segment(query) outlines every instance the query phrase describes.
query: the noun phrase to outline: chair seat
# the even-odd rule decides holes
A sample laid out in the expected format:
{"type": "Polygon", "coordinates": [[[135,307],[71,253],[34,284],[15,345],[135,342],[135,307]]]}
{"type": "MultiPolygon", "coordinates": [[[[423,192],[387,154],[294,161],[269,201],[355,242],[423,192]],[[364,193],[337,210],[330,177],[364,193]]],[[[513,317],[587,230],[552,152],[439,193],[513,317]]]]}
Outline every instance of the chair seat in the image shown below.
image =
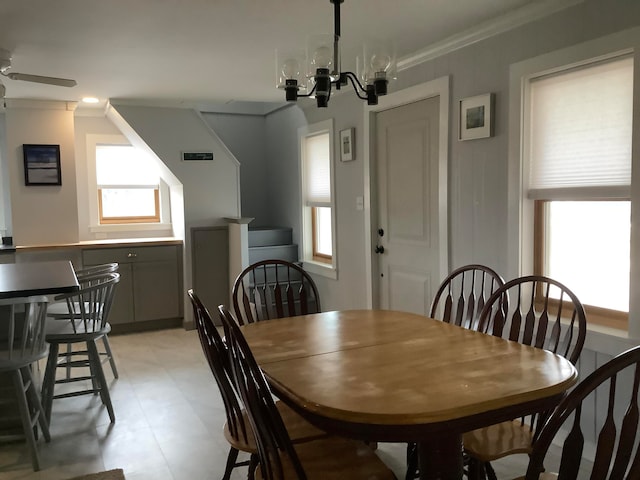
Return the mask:
{"type": "MultiPolygon", "coordinates": [[[[327,433],[317,428],[309,423],[284,403],[280,401],[276,401],[276,406],[284,422],[290,437],[294,443],[314,440],[328,437],[327,433]]],[[[241,451],[252,453],[256,453],[257,449],[255,439],[245,410],[243,410],[242,419],[244,423],[247,434],[246,442],[241,438],[237,439],[233,438],[226,422],[223,429],[225,438],[231,446],[241,451]]]]}
{"type": "Polygon", "coordinates": [[[520,453],[530,453],[532,448],[533,433],[530,426],[526,424],[521,424],[520,420],[513,420],[504,422],[487,427],[468,432],[463,435],[463,443],[465,451],[477,459],[483,462],[489,462],[503,457],[508,455],[520,453]]]}
{"type": "MultiPolygon", "coordinates": [[[[346,480],[351,479],[374,480],[395,480],[396,478],[392,471],[384,464],[371,448],[362,442],[335,437],[328,438],[294,445],[297,454],[305,471],[308,480],[346,480]]],[[[282,458],[284,470],[282,480],[299,479],[288,458],[282,458]]],[[[256,480],[264,479],[259,466],[255,476],[256,480]]]]}
{"type": "Polygon", "coordinates": [[[97,339],[109,333],[112,330],[108,321],[101,329],[94,331],[86,331],[84,324],[80,321],[76,322],[75,332],[71,321],[47,320],[46,327],[46,341],[50,343],[54,342],[59,343],[75,343],[88,341],[97,339]]]}
{"type": "Polygon", "coordinates": [[[30,364],[39,360],[47,356],[47,351],[46,349],[36,352],[28,357],[23,357],[16,359],[12,359],[8,358],[8,353],[5,346],[0,344],[0,372],[5,372],[15,370],[30,364]]]}

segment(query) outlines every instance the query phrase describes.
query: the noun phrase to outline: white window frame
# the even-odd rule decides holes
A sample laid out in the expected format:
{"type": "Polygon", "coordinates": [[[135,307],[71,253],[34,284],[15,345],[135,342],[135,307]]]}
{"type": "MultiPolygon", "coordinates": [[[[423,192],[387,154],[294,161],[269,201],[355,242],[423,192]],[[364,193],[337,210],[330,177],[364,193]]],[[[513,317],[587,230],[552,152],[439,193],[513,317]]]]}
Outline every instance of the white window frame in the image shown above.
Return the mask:
{"type": "Polygon", "coordinates": [[[333,119],[323,121],[298,128],[298,142],[300,173],[301,222],[302,250],[302,259],[305,270],[333,279],[337,279],[337,247],[335,187],[335,180],[334,176],[335,168],[335,151],[333,119]],[[305,185],[304,138],[324,133],[329,133],[330,168],[331,212],[332,246],[332,254],[331,263],[320,262],[313,259],[313,244],[312,207],[305,205],[305,185]]]}
{"type": "Polygon", "coordinates": [[[640,28],[636,27],[628,30],[546,54],[510,66],[509,120],[510,126],[509,141],[508,202],[508,239],[507,278],[533,273],[533,234],[534,200],[527,198],[527,183],[528,161],[525,148],[527,142],[524,119],[528,117],[528,85],[531,78],[627,54],[634,57],[634,104],[633,120],[634,124],[632,144],[632,180],[631,193],[632,213],[630,298],[628,331],[624,331],[590,324],[588,329],[611,335],[634,338],[640,338],[640,236],[637,231],[640,220],[640,149],[640,131],[637,127],[640,123],[640,28]]]}
{"type": "Polygon", "coordinates": [[[164,231],[171,229],[170,208],[169,200],[170,196],[169,188],[166,182],[160,179],[159,191],[160,201],[160,222],[148,223],[118,223],[100,224],[100,217],[98,199],[98,189],[96,173],[96,147],[100,145],[120,145],[127,146],[132,145],[124,135],[87,135],[87,171],[89,216],[90,222],[89,231],[95,233],[109,232],[164,231]]]}

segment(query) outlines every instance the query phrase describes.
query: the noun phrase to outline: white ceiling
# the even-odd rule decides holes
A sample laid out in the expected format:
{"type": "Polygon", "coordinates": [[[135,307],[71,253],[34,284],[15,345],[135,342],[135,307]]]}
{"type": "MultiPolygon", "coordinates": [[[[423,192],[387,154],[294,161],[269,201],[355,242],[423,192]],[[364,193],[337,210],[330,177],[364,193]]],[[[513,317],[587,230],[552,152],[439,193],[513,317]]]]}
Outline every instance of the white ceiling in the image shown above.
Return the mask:
{"type": "MultiPolygon", "coordinates": [[[[12,52],[13,71],[76,79],[78,84],[71,89],[0,78],[6,87],[6,98],[22,98],[78,101],[85,96],[151,101],[227,103],[233,101],[282,101],[284,94],[275,88],[275,49],[297,44],[304,46],[307,34],[333,33],[333,6],[329,0],[0,0],[0,47],[12,52]]],[[[346,54],[357,49],[363,38],[388,37],[396,43],[398,56],[402,58],[458,34],[492,22],[512,18],[537,6],[564,3],[560,0],[345,0],[341,6],[343,66],[347,64],[346,54]]]]}

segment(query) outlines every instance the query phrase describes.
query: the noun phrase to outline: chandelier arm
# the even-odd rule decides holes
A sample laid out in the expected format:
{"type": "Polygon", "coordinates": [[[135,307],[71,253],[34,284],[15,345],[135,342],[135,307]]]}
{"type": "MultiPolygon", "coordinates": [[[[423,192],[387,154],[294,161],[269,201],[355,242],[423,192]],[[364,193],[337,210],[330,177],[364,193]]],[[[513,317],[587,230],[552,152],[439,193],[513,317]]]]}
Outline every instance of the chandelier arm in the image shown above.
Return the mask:
{"type": "Polygon", "coordinates": [[[361,83],[358,79],[356,75],[352,72],[346,71],[348,72],[342,72],[351,82],[356,92],[360,91],[366,93],[367,91],[366,89],[361,83]]]}
{"type": "Polygon", "coordinates": [[[315,83],[312,89],[309,93],[305,94],[301,94],[299,93],[298,92],[297,97],[310,97],[314,95],[316,88],[317,85],[315,83]]]}
{"type": "Polygon", "coordinates": [[[355,93],[361,100],[368,100],[368,98],[366,95],[362,96],[358,89],[358,86],[362,90],[362,86],[360,83],[357,79],[358,78],[352,78],[351,76],[347,75],[346,79],[347,78],[350,80],[355,93]],[[356,85],[356,81],[358,85],[357,87],[356,85]]]}

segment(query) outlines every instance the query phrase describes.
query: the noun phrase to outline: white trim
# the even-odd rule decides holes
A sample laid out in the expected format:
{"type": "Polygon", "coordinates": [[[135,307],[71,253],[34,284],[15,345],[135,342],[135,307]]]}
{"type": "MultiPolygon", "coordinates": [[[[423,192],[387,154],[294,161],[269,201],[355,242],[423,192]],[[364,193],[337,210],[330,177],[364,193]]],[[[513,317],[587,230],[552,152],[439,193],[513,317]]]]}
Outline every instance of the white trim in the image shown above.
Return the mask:
{"type": "Polygon", "coordinates": [[[397,70],[401,71],[410,68],[492,37],[545,17],[572,6],[580,4],[585,0],[547,0],[530,3],[523,7],[488,21],[447,38],[399,59],[397,63],[397,70]]]}
{"type": "Polygon", "coordinates": [[[337,279],[337,269],[330,265],[317,262],[310,261],[306,260],[308,261],[303,261],[303,268],[307,271],[311,273],[323,276],[327,278],[333,279],[337,279]]]}
{"type": "Polygon", "coordinates": [[[137,231],[155,231],[172,230],[172,223],[132,223],[130,224],[91,225],[89,227],[89,231],[93,233],[112,232],[137,231]]]}
{"type": "Polygon", "coordinates": [[[438,163],[439,187],[438,209],[439,217],[440,279],[445,278],[449,271],[448,228],[448,171],[450,100],[450,76],[444,76],[379,98],[379,103],[375,106],[364,106],[364,171],[365,257],[367,308],[374,308],[377,301],[377,283],[378,274],[373,252],[373,245],[376,239],[377,211],[372,193],[376,190],[375,184],[376,180],[375,175],[373,152],[375,152],[375,122],[373,118],[377,112],[415,102],[423,99],[440,96],[439,119],[439,159],[438,163]]]}

